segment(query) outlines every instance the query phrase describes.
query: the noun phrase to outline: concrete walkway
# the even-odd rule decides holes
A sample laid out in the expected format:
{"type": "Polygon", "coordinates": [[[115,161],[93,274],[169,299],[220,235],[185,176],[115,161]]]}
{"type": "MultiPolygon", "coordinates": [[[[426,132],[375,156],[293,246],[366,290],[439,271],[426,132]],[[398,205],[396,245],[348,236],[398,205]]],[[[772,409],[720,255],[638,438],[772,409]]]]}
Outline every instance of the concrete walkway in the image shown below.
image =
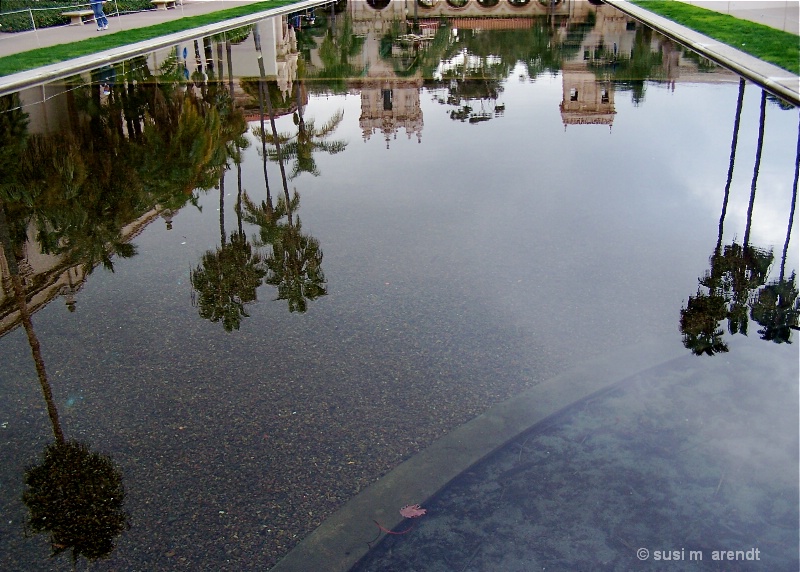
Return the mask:
{"type": "MultiPolygon", "coordinates": [[[[127,45],[14,74],[0,77],[0,96],[69,76],[86,72],[104,65],[138,56],[191,39],[215,34],[223,30],[252,24],[266,17],[289,13],[326,4],[330,0],[300,0],[295,3],[212,24],[207,25],[133,44],[127,45]]],[[[154,25],[179,18],[211,13],[251,3],[256,0],[238,0],[234,1],[220,0],[184,0],[183,4],[174,9],[140,12],[114,17],[109,9],[109,26],[107,31],[97,31],[93,23],[80,26],[69,25],[45,29],[34,32],[0,34],[0,56],[7,56],[33,49],[78,41],[104,34],[118,33],[154,25]]]]}
{"type": "Polygon", "coordinates": [[[96,37],[100,34],[110,34],[150,26],[184,17],[193,16],[215,12],[253,3],[260,0],[183,0],[182,4],[173,9],[165,10],[151,10],[126,14],[116,17],[113,9],[114,1],[105,3],[106,14],[109,18],[109,29],[101,33],[97,31],[93,21],[81,26],[68,25],[44,28],[36,31],[13,33],[0,31],[0,57],[16,54],[35,49],[74,42],[96,37]]]}
{"type": "Polygon", "coordinates": [[[712,0],[679,0],[692,5],[765,25],[800,36],[800,0],[746,0],[742,1],[712,0]]]}

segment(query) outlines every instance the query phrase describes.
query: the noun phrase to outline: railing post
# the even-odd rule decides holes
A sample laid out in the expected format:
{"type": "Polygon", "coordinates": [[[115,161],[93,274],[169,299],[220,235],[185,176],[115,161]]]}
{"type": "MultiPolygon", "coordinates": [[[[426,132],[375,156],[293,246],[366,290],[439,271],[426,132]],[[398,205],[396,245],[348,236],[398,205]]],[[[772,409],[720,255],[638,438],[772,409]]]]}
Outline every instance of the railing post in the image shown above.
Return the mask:
{"type": "Polygon", "coordinates": [[[31,20],[32,26],[32,28],[37,39],[37,43],[41,48],[41,43],[39,38],[38,33],[36,26],[34,17],[32,11],[33,10],[29,7],[28,6],[29,15],[31,20]]]}

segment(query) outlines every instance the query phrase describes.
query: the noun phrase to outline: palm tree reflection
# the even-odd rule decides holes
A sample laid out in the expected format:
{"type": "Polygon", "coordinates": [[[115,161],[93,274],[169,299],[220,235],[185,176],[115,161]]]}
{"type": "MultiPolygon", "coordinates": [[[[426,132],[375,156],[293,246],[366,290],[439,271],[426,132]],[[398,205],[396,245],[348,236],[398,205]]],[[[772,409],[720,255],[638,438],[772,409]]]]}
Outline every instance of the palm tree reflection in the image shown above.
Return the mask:
{"type": "MultiPolygon", "coordinates": [[[[313,119],[305,119],[300,108],[297,115],[298,131],[296,135],[285,133],[278,134],[277,139],[273,135],[256,132],[256,136],[263,137],[272,145],[279,140],[283,148],[281,156],[294,160],[292,171],[288,178],[294,179],[304,172],[317,176],[320,174],[314,158],[314,153],[320,151],[330,154],[337,154],[345,150],[347,143],[341,140],[327,141],[328,137],[333,134],[343,120],[344,114],[341,110],[337,112],[326,122],[318,127],[313,119]]],[[[277,150],[271,150],[268,157],[274,161],[278,160],[277,150]]]]}
{"type": "Polygon", "coordinates": [[[798,325],[800,314],[800,306],[795,271],[787,278],[785,273],[787,256],[797,199],[798,181],[798,176],[800,169],[800,127],[799,127],[792,198],[786,237],[783,249],[779,277],[778,279],[769,283],[760,289],[751,309],[751,318],[764,328],[758,331],[762,339],[779,343],[791,343],[791,331],[800,329],[798,325]]]}
{"type": "MultiPolygon", "coordinates": [[[[265,281],[277,287],[278,294],[277,299],[287,300],[290,312],[305,312],[307,308],[307,300],[314,300],[327,294],[325,284],[326,280],[321,265],[323,255],[318,240],[301,232],[301,223],[298,216],[292,221],[292,211],[290,207],[287,211],[287,224],[272,244],[272,253],[267,256],[266,263],[269,273],[265,281]]],[[[299,198],[295,192],[295,198],[299,198]]]]}
{"type": "Polygon", "coordinates": [[[734,242],[722,247],[723,230],[734,164],[745,81],[741,79],[727,181],[725,189],[716,247],[710,258],[710,269],[698,280],[700,286],[695,296],[690,296],[686,306],[680,311],[680,325],[684,346],[697,355],[712,355],[729,350],[722,338],[724,333],[719,323],[727,319],[729,333],[747,335],[749,319],[753,319],[763,327],[759,332],[764,340],[790,343],[791,329],[798,329],[799,303],[794,271],[787,279],[785,272],[786,259],[793,220],[797,192],[798,164],[800,160],[800,138],[798,144],[791,210],[779,278],[765,286],[774,257],[772,250],[750,245],[753,212],[763,144],[767,93],[762,90],[758,141],[743,244],[734,242]]]}
{"type": "Polygon", "coordinates": [[[54,435],[56,441],[45,448],[42,462],[27,469],[24,478],[26,488],[21,499],[30,511],[26,529],[35,534],[48,534],[53,556],[70,549],[74,567],[81,556],[89,560],[94,560],[108,556],[113,551],[115,538],[128,527],[128,516],[123,507],[125,496],[121,473],[109,457],[91,451],[87,444],[65,439],[47,375],[39,341],[34,330],[22,285],[6,218],[4,204],[0,200],[0,240],[15,299],[27,337],[54,435]]]}
{"type": "Polygon", "coordinates": [[[686,348],[691,350],[695,355],[710,355],[728,351],[728,345],[722,341],[723,331],[719,326],[719,322],[725,318],[727,312],[724,296],[704,293],[698,289],[697,295],[689,298],[686,308],[681,310],[680,328],[683,335],[683,343],[686,348]]]}
{"type": "Polygon", "coordinates": [[[27,469],[25,476],[26,489],[22,498],[29,511],[28,529],[35,534],[48,534],[53,556],[70,549],[74,566],[81,556],[91,561],[109,556],[115,547],[115,538],[129,527],[128,516],[123,507],[125,496],[121,473],[110,457],[91,451],[86,444],[62,439],[46,447],[40,464],[27,469]]]}
{"type": "Polygon", "coordinates": [[[252,246],[241,233],[235,232],[230,235],[230,242],[223,242],[222,246],[214,251],[207,251],[203,256],[199,265],[191,272],[191,283],[197,295],[197,304],[200,316],[213,322],[222,322],[225,331],[239,330],[242,318],[250,316],[245,309],[245,305],[254,302],[257,298],[256,290],[261,284],[266,272],[263,268],[261,255],[253,251],[252,246]]]}
{"type": "MultiPolygon", "coordinates": [[[[224,174],[220,178],[220,220],[221,248],[204,253],[200,264],[191,273],[191,281],[195,294],[200,316],[213,322],[222,322],[225,331],[239,329],[242,318],[249,317],[244,306],[256,300],[258,288],[263,282],[277,287],[277,300],[287,300],[291,312],[306,312],[307,302],[326,294],[324,275],[321,268],[322,253],[317,240],[301,232],[301,221],[295,213],[299,207],[299,195],[290,196],[283,159],[288,150],[282,145],[290,140],[278,136],[262,60],[259,30],[257,26],[252,30],[261,74],[257,86],[260,122],[260,127],[253,130],[262,143],[261,155],[266,194],[266,200],[257,205],[242,188],[239,176],[239,198],[237,205],[238,228],[227,241],[224,226],[224,174]],[[279,163],[283,192],[275,205],[270,189],[267,166],[267,157],[273,158],[279,163]],[[270,249],[264,256],[254,249],[242,230],[242,221],[259,226],[260,231],[255,243],[256,247],[270,249]],[[267,134],[264,121],[265,109],[270,121],[272,135],[267,134]],[[266,147],[268,141],[275,146],[271,156],[266,147]]],[[[289,142],[288,154],[297,157],[296,142],[289,142]]],[[[237,163],[241,160],[240,153],[232,153],[237,163]]],[[[309,131],[315,132],[312,123],[309,131]]]]}
{"type": "Polygon", "coordinates": [[[223,171],[219,181],[220,197],[219,218],[221,246],[214,251],[209,250],[203,256],[200,264],[191,272],[190,281],[197,296],[196,300],[200,316],[213,322],[222,322],[225,331],[239,330],[242,318],[249,317],[244,306],[257,300],[256,292],[266,274],[261,255],[253,250],[241,228],[241,211],[238,201],[236,211],[239,222],[237,231],[231,234],[229,243],[226,239],[224,220],[225,175],[223,171]]]}
{"type": "MultiPolygon", "coordinates": [[[[323,254],[316,239],[303,233],[299,216],[295,214],[299,207],[299,194],[290,195],[283,160],[284,152],[276,129],[272,107],[263,87],[259,92],[261,109],[266,102],[272,133],[271,140],[275,145],[275,154],[280,168],[283,196],[278,199],[277,206],[273,206],[265,161],[263,165],[267,198],[259,207],[246,195],[244,202],[248,220],[260,227],[261,245],[271,247],[271,252],[266,256],[265,263],[268,272],[265,282],[277,288],[277,299],[287,301],[290,312],[306,312],[308,300],[314,300],[327,294],[325,277],[321,267],[323,254]]],[[[256,28],[254,36],[262,83],[266,81],[261,51],[260,36],[256,28]]],[[[268,137],[264,131],[263,114],[259,133],[262,143],[262,160],[265,160],[265,147],[268,137]]]]}

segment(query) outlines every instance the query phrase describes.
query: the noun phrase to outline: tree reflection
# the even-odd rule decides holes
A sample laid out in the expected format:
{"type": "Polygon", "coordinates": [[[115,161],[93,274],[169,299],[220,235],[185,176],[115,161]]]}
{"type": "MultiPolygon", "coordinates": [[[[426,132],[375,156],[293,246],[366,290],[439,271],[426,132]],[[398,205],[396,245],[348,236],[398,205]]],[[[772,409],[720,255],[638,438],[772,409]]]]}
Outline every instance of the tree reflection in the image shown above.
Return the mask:
{"type": "Polygon", "coordinates": [[[592,59],[589,65],[601,78],[614,80],[620,89],[630,89],[633,102],[637,105],[643,101],[645,90],[645,81],[663,77],[663,54],[661,49],[653,49],[652,45],[653,33],[652,27],[640,26],[636,30],[630,57],[624,56],[613,49],[609,50],[606,46],[599,50],[599,57],[592,59]]]}
{"type": "MultiPolygon", "coordinates": [[[[320,173],[313,155],[317,152],[322,152],[330,154],[337,154],[345,150],[347,142],[339,140],[328,141],[327,138],[334,133],[343,120],[344,115],[343,111],[339,111],[322,125],[317,127],[314,119],[305,119],[299,111],[298,116],[298,130],[296,135],[285,133],[278,134],[277,139],[272,135],[255,129],[254,134],[274,146],[276,141],[280,141],[282,148],[282,157],[293,160],[292,172],[287,176],[291,180],[305,172],[317,177],[320,173]]],[[[278,160],[277,147],[268,151],[269,158],[274,161],[278,160]]]]}
{"type": "MultiPolygon", "coordinates": [[[[299,196],[295,190],[294,196],[290,196],[283,160],[282,139],[277,133],[272,106],[263,88],[259,91],[261,109],[266,102],[272,132],[271,139],[275,146],[275,156],[280,168],[283,196],[278,198],[277,205],[273,207],[265,158],[267,141],[262,112],[260,130],[262,150],[263,169],[267,199],[258,206],[246,195],[244,200],[246,220],[260,227],[261,246],[270,247],[270,252],[266,255],[265,264],[268,271],[265,282],[277,288],[277,299],[287,301],[290,312],[306,312],[307,301],[314,300],[327,294],[325,277],[321,267],[323,257],[318,240],[303,233],[300,218],[295,214],[299,206],[299,196]]],[[[260,36],[255,29],[254,38],[262,81],[265,77],[261,51],[260,36]]]]}
{"type": "Polygon", "coordinates": [[[292,209],[287,209],[287,223],[283,230],[273,242],[271,254],[267,256],[266,263],[269,273],[265,281],[277,287],[278,298],[287,301],[290,312],[306,312],[307,303],[327,294],[325,284],[326,280],[321,268],[322,254],[319,243],[316,239],[302,233],[299,216],[292,220],[292,209]]]}
{"type": "Polygon", "coordinates": [[[543,74],[560,72],[564,63],[575,57],[585,36],[595,25],[595,14],[591,11],[586,22],[566,21],[564,28],[552,28],[546,18],[532,18],[530,28],[502,30],[459,30],[456,37],[448,26],[440,26],[433,40],[426,49],[421,69],[425,77],[437,78],[426,82],[427,87],[445,90],[447,95],[437,97],[438,102],[454,107],[450,114],[453,120],[476,122],[487,120],[505,108],[495,104],[503,89],[502,85],[518,64],[523,64],[528,80],[534,80],[543,74]]]}
{"type": "MultiPolygon", "coordinates": [[[[242,215],[240,203],[237,199],[236,211],[238,222],[237,229],[227,242],[224,222],[225,204],[225,170],[223,166],[219,179],[220,200],[219,217],[221,246],[213,251],[209,250],[202,256],[201,263],[190,273],[190,280],[195,294],[200,316],[212,322],[221,322],[225,331],[239,330],[243,317],[250,317],[244,307],[257,299],[257,290],[266,274],[262,257],[247,240],[241,226],[242,215]]],[[[230,132],[223,160],[230,157],[238,167],[242,160],[242,150],[249,145],[243,136],[243,130],[236,128],[230,132]]],[[[222,82],[215,82],[207,91],[215,101],[222,104],[223,114],[233,114],[232,96],[213,93],[218,90],[228,92],[222,82]]],[[[242,195],[240,170],[238,180],[238,196],[242,195]]]]}
{"type": "Polygon", "coordinates": [[[147,219],[155,209],[171,217],[189,202],[197,205],[197,191],[211,189],[224,173],[230,159],[239,164],[248,142],[244,135],[247,127],[242,110],[235,108],[230,92],[209,66],[212,81],[200,88],[185,85],[175,50],[161,65],[162,76],[153,77],[144,58],[136,58],[92,73],[96,80],[108,82],[102,93],[97,84],[84,84],[76,77],[64,94],[66,127],[58,132],[27,135],[25,115],[19,109],[18,96],[0,98],[0,134],[3,138],[2,152],[8,155],[2,163],[3,176],[0,182],[0,194],[15,255],[22,258],[27,242],[34,241],[42,253],[56,257],[58,267],[82,267],[87,274],[99,265],[113,272],[116,260],[133,256],[137,251],[129,239],[138,222],[147,219]]]}
{"type": "Polygon", "coordinates": [[[719,326],[719,322],[724,319],[727,313],[725,298],[717,293],[705,293],[698,289],[696,296],[690,297],[686,307],[681,310],[680,327],[683,337],[683,343],[686,348],[691,350],[695,355],[712,354],[728,351],[728,346],[722,339],[724,332],[719,326]]]}
{"type": "Polygon", "coordinates": [[[41,463],[28,469],[25,474],[26,489],[23,494],[22,499],[29,511],[28,529],[36,534],[48,534],[53,556],[69,550],[75,565],[81,556],[91,561],[109,556],[115,547],[115,538],[129,527],[127,514],[123,508],[125,496],[121,473],[110,457],[91,451],[86,444],[75,441],[61,441],[46,446],[41,463]]]}
{"type": "Polygon", "coordinates": [[[5,263],[9,271],[15,301],[24,327],[55,439],[54,443],[45,448],[42,462],[26,470],[25,479],[26,488],[21,498],[29,510],[28,529],[35,534],[48,534],[52,550],[51,557],[70,549],[74,566],[80,557],[92,560],[108,556],[114,548],[114,539],[128,527],[128,517],[123,508],[125,496],[121,473],[109,457],[90,451],[87,444],[65,440],[47,375],[39,341],[34,330],[22,285],[7,222],[3,201],[0,199],[0,242],[5,263]]]}
{"type": "Polygon", "coordinates": [[[697,355],[711,355],[729,350],[722,338],[724,333],[720,325],[722,320],[727,320],[729,334],[748,334],[749,318],[763,326],[759,333],[763,339],[779,343],[790,342],[791,329],[798,329],[798,296],[794,271],[787,279],[785,273],[786,257],[793,220],[797,189],[797,162],[800,158],[800,141],[796,162],[791,211],[779,278],[765,286],[774,257],[772,250],[750,245],[752,221],[764,134],[766,102],[766,93],[762,89],[758,140],[744,235],[742,245],[735,242],[722,246],[723,229],[734,165],[745,82],[741,79],[728,173],[719,225],[717,244],[710,258],[710,269],[698,281],[700,286],[695,296],[691,296],[680,314],[680,325],[684,346],[697,355]]]}
{"type": "Polygon", "coordinates": [[[800,170],[800,127],[799,127],[792,198],[786,237],[783,249],[780,270],[778,279],[769,283],[759,290],[756,300],[752,303],[751,316],[763,329],[759,330],[762,339],[778,343],[791,343],[791,331],[800,329],[798,325],[800,318],[800,303],[794,270],[787,279],[785,272],[787,256],[797,199],[798,181],[798,174],[800,170]]]}
{"type": "MultiPolygon", "coordinates": [[[[322,64],[321,68],[306,74],[306,79],[313,79],[315,84],[326,87],[335,93],[347,93],[348,83],[351,78],[360,77],[366,70],[351,63],[351,59],[360,53],[364,43],[364,38],[355,35],[350,14],[346,13],[337,26],[328,28],[319,48],[319,57],[322,64]]],[[[302,41],[304,34],[298,34],[301,52],[304,47],[302,41]]],[[[305,52],[305,61],[311,61],[310,54],[305,52]]]]}
{"type": "Polygon", "coordinates": [[[253,251],[252,247],[243,234],[236,232],[230,235],[230,240],[214,251],[207,251],[203,256],[199,265],[191,272],[191,283],[197,295],[197,304],[200,316],[213,322],[221,322],[226,331],[238,330],[243,317],[248,317],[245,305],[255,301],[257,297],[256,292],[266,274],[263,268],[261,255],[253,251]]]}

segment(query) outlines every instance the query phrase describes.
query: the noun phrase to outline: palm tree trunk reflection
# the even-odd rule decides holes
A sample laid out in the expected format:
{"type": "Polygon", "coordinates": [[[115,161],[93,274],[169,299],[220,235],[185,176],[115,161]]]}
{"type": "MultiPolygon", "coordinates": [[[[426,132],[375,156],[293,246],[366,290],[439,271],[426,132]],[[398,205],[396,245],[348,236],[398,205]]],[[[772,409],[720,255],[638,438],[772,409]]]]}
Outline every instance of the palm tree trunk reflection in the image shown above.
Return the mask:
{"type": "Polygon", "coordinates": [[[29,344],[54,435],[56,441],[45,448],[42,462],[27,469],[24,478],[26,488],[22,494],[22,500],[29,512],[25,530],[48,535],[53,556],[70,549],[74,570],[81,555],[91,561],[108,556],[115,549],[114,539],[129,526],[128,516],[123,507],[125,493],[121,473],[110,457],[91,451],[88,445],[75,441],[66,441],[48,379],[39,341],[34,330],[11,241],[4,203],[0,200],[0,244],[10,275],[14,295],[29,344]]]}
{"type": "Polygon", "coordinates": [[[266,76],[263,58],[259,28],[257,24],[253,29],[253,35],[260,75],[259,89],[264,91],[264,99],[266,103],[275,144],[283,183],[284,192],[287,204],[291,202],[289,195],[285,170],[282,159],[283,157],[276,127],[274,113],[271,101],[266,84],[266,76]]]}
{"type": "Polygon", "coordinates": [[[721,215],[719,223],[718,238],[716,250],[718,253],[721,248],[724,221],[726,214],[734,168],[735,160],[743,101],[745,86],[745,81],[743,77],[740,80],[733,134],[731,148],[728,173],[725,188],[721,215]]]}
{"type": "MultiPolygon", "coordinates": [[[[299,196],[295,190],[294,197],[290,196],[280,140],[277,131],[273,109],[267,85],[259,32],[257,25],[254,29],[254,38],[260,74],[259,83],[260,110],[264,108],[261,100],[266,101],[283,187],[283,198],[278,201],[277,209],[273,210],[270,200],[263,204],[260,213],[247,198],[250,217],[266,223],[262,228],[262,238],[267,238],[272,251],[265,261],[268,272],[265,282],[277,287],[278,299],[287,300],[290,312],[306,312],[308,301],[326,295],[325,278],[321,268],[322,252],[316,239],[302,233],[300,220],[295,211],[299,205],[299,196]],[[287,221],[282,225],[276,222],[285,215],[287,221]]],[[[265,145],[267,137],[263,125],[262,113],[261,134],[265,181],[268,190],[266,162],[267,154],[265,145]]]]}
{"type": "Polygon", "coordinates": [[[749,243],[749,240],[756,189],[761,160],[763,146],[765,121],[766,105],[767,93],[763,89],[761,94],[760,113],[758,138],[755,162],[753,176],[751,184],[751,191],[747,214],[747,223],[743,241],[746,248],[749,243]]]}
{"type": "Polygon", "coordinates": [[[763,327],[759,332],[762,339],[778,343],[791,343],[791,330],[800,330],[800,303],[794,270],[787,280],[785,276],[786,261],[797,201],[798,179],[800,172],[800,126],[798,126],[798,136],[792,196],[786,238],[783,247],[779,278],[760,289],[751,309],[751,318],[763,327]]]}
{"type": "Polygon", "coordinates": [[[60,424],[51,389],[48,380],[44,362],[41,352],[40,344],[34,330],[30,314],[28,310],[26,298],[19,274],[19,269],[15,257],[6,217],[4,203],[0,200],[0,242],[10,275],[13,292],[23,325],[31,350],[35,367],[56,441],[60,444],[64,444],[64,435],[60,424]]]}
{"type": "Polygon", "coordinates": [[[752,296],[766,281],[773,258],[772,251],[749,245],[755,196],[763,146],[766,105],[766,93],[762,89],[758,141],[743,245],[733,243],[722,248],[723,231],[734,167],[744,90],[744,80],[740,80],[739,92],[731,148],[730,160],[718,230],[717,242],[710,260],[710,270],[698,280],[699,286],[696,296],[690,296],[686,307],[681,309],[680,325],[684,346],[697,355],[711,355],[729,350],[722,338],[724,331],[718,326],[722,320],[727,319],[730,334],[747,334],[748,322],[748,309],[752,309],[752,296]],[[706,293],[700,287],[706,287],[706,293]]]}

